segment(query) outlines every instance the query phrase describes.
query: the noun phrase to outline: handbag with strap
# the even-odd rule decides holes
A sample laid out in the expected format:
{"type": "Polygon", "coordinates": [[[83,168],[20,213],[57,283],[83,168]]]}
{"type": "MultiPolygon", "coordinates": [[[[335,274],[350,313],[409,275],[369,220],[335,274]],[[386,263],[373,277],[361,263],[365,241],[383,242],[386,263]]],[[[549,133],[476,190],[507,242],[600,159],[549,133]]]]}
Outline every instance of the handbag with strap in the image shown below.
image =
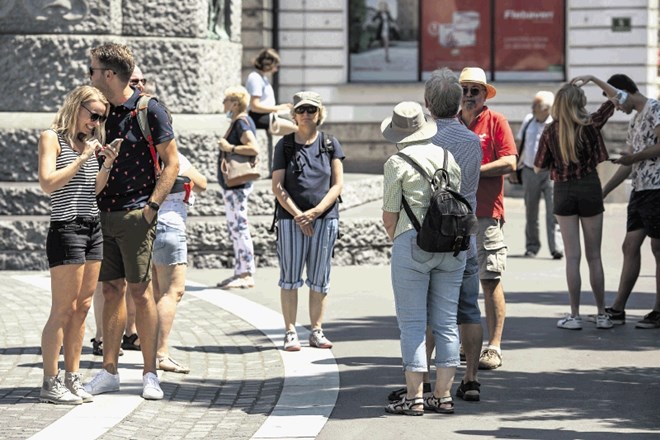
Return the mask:
{"type": "MultiPolygon", "coordinates": [[[[257,156],[247,156],[234,153],[222,152],[222,157],[220,167],[225,184],[229,188],[236,187],[260,178],[260,174],[257,167],[258,161],[257,156]]],[[[224,137],[227,138],[233,127],[235,121],[233,121],[224,137]]],[[[238,118],[245,120],[245,118],[238,118]]]]}
{"type": "Polygon", "coordinates": [[[518,160],[516,166],[516,172],[517,182],[510,182],[514,184],[522,184],[523,182],[522,171],[524,167],[523,162],[523,152],[525,145],[526,135],[527,129],[531,123],[534,119],[533,117],[528,121],[526,122],[522,130],[522,135],[520,148],[518,152],[518,160]]]}

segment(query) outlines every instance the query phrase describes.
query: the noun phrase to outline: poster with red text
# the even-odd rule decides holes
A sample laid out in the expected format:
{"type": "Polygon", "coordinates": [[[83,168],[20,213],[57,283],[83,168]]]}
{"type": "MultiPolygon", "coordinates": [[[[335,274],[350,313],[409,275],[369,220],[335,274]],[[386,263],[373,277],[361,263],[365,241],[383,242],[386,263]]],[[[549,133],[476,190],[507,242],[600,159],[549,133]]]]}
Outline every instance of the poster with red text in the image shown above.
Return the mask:
{"type": "Polygon", "coordinates": [[[421,44],[421,66],[423,79],[427,78],[435,69],[447,67],[459,73],[465,67],[481,67],[488,73],[491,69],[490,57],[491,43],[491,19],[490,2],[482,0],[453,0],[449,1],[421,0],[420,24],[421,44]]]}
{"type": "Polygon", "coordinates": [[[546,0],[542,2],[533,2],[525,0],[496,0],[495,5],[495,80],[564,80],[565,56],[565,15],[564,10],[565,0],[546,0]]]}

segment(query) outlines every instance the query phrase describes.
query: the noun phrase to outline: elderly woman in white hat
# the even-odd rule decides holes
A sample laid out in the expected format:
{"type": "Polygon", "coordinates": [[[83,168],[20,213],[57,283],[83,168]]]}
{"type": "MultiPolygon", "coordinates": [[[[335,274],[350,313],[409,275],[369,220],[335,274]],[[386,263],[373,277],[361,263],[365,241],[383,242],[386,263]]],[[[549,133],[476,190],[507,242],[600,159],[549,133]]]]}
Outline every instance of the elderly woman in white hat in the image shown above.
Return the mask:
{"type": "MultiPolygon", "coordinates": [[[[459,364],[459,339],[456,317],[459,294],[465,263],[465,251],[455,256],[451,253],[430,253],[419,248],[416,242],[417,232],[401,205],[404,197],[421,224],[429,204],[432,192],[429,182],[399,155],[395,154],[388,159],[384,167],[383,222],[389,238],[393,240],[391,264],[391,273],[397,318],[401,334],[401,347],[407,392],[400,401],[389,404],[385,409],[390,414],[423,415],[425,409],[447,414],[454,413],[454,406],[450,391],[456,368],[459,364]],[[432,328],[436,343],[436,382],[433,395],[423,399],[423,374],[428,371],[426,355],[426,324],[432,328]]],[[[430,139],[436,134],[437,128],[432,118],[423,114],[422,106],[413,102],[401,102],[394,107],[393,115],[382,122],[381,130],[385,139],[396,144],[402,154],[406,155],[431,175],[438,169],[443,167],[444,155],[448,155],[448,170],[450,181],[460,184],[460,169],[450,152],[431,143],[430,139]]]]}
{"type": "Polygon", "coordinates": [[[281,307],[285,325],[285,332],[283,349],[287,351],[300,351],[301,346],[296,330],[296,322],[298,299],[298,289],[306,283],[309,287],[309,311],[311,331],[308,346],[323,349],[332,349],[333,343],[323,334],[322,325],[330,284],[331,257],[338,232],[339,215],[337,201],[343,188],[343,170],[342,161],[345,156],[337,139],[324,133],[318,129],[325,119],[326,111],[319,94],[311,91],[300,91],[293,96],[292,116],[298,128],[297,132],[284,136],[275,147],[273,157],[272,190],[277,199],[277,251],[280,268],[281,307]],[[303,281],[302,274],[305,267],[307,279],[303,281]]]}

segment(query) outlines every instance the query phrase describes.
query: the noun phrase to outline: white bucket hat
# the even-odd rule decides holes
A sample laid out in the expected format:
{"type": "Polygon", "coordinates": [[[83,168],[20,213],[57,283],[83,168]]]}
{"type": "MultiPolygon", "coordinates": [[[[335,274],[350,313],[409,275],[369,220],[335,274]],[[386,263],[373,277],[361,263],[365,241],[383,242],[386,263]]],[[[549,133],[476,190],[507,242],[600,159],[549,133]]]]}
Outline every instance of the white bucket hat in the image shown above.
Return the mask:
{"type": "Polygon", "coordinates": [[[385,139],[394,143],[404,143],[427,140],[432,138],[437,132],[437,127],[435,122],[432,117],[423,113],[422,106],[415,102],[405,101],[398,104],[394,107],[392,116],[382,121],[381,126],[381,131],[385,139]]]}
{"type": "Polygon", "coordinates": [[[486,99],[490,99],[496,96],[496,88],[488,83],[487,84],[486,75],[483,69],[476,67],[467,67],[462,70],[459,79],[459,83],[469,82],[483,85],[487,89],[487,94],[486,99]]]}

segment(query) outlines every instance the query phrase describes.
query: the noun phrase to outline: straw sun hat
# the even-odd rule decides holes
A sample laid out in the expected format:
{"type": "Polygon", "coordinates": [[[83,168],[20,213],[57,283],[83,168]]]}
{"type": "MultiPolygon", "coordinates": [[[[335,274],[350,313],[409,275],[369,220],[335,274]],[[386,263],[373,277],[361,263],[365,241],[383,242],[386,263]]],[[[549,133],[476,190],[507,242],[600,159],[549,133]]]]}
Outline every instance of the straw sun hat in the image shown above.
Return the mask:
{"type": "Polygon", "coordinates": [[[462,70],[459,79],[459,83],[463,84],[465,82],[475,83],[483,85],[487,89],[487,94],[486,99],[490,99],[496,96],[496,88],[488,83],[487,84],[486,75],[483,69],[476,67],[467,67],[462,70]]]}
{"type": "Polygon", "coordinates": [[[433,137],[437,131],[437,127],[435,122],[431,116],[424,114],[421,105],[415,102],[404,101],[398,104],[394,107],[392,116],[383,120],[381,124],[381,131],[385,139],[393,143],[406,143],[427,140],[433,137]]]}

